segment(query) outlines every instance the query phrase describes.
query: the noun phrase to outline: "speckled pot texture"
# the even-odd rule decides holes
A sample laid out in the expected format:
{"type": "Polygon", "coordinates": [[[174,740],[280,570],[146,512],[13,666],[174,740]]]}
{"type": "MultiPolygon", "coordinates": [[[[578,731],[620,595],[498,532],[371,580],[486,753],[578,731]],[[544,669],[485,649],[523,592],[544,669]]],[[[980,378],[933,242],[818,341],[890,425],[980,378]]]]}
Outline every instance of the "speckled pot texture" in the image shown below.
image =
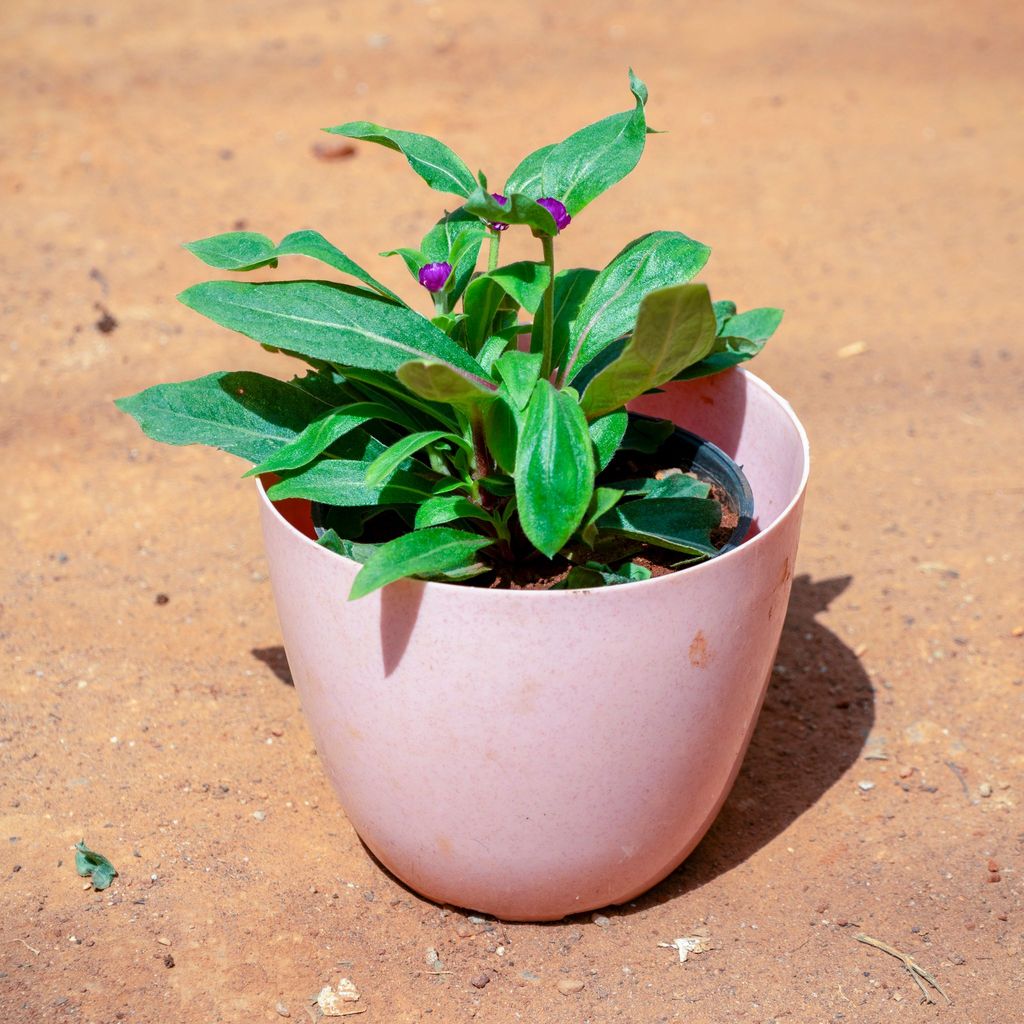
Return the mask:
{"type": "Polygon", "coordinates": [[[809,464],[807,437],[789,405],[754,375],[737,370],[677,386],[637,402],[636,410],[668,418],[716,443],[741,464],[754,491],[755,519],[749,540],[730,552],[678,574],[602,589],[543,592],[496,591],[404,580],[356,602],[345,600],[359,566],[316,545],[306,502],[272,503],[258,490],[272,584],[291,670],[323,765],[350,820],[367,847],[400,879],[428,898],[512,920],[551,920],[635,898],[678,866],[704,835],[732,786],[755,724],[777,649],[790,591],[809,464]]]}

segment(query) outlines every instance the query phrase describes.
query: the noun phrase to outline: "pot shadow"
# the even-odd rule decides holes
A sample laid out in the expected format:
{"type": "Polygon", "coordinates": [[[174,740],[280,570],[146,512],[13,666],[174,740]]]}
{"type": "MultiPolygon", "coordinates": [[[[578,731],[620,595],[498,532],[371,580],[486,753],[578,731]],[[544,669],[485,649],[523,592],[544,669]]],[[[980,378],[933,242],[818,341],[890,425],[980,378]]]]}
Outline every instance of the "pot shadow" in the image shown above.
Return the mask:
{"type": "Polygon", "coordinates": [[[270,668],[278,679],[285,684],[294,687],[294,682],[288,662],[286,653],[283,646],[278,645],[251,649],[252,656],[270,668]]]}
{"type": "Polygon", "coordinates": [[[646,909],[695,890],[747,860],[806,811],[858,760],[875,718],[874,689],[857,656],[841,639],[814,619],[852,583],[850,575],[814,582],[807,574],[796,577],[771,679],[755,731],[733,788],[707,834],[682,865],[658,885],[617,912],[630,913],[646,909]]]}

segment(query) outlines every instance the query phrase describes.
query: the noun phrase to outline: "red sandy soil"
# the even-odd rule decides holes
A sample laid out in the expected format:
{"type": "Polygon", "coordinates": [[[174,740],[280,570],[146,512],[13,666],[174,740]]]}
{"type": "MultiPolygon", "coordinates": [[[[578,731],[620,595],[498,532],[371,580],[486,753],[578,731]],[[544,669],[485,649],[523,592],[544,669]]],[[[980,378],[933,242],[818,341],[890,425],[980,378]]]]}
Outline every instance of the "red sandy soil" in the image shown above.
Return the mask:
{"type": "Polygon", "coordinates": [[[6,488],[1,566],[0,1021],[219,1022],[306,1020],[309,997],[344,973],[361,989],[365,1022],[831,1022],[934,1021],[1006,1024],[1024,1019],[1024,818],[1021,406],[1024,370],[1021,226],[1024,158],[1021,8],[1001,2],[577,2],[496,6],[451,1],[387,3],[7,0],[0,17],[3,215],[0,439],[6,488]],[[548,926],[478,924],[408,893],[369,858],[326,786],[289,680],[259,541],[253,487],[229,455],[151,444],[110,402],[153,382],[242,367],[282,372],[280,361],[175,304],[174,293],[203,275],[179,243],[245,224],[274,236],[314,225],[392,285],[408,288],[403,268],[374,254],[418,239],[445,201],[413,178],[398,155],[366,147],[324,160],[319,127],[359,117],[438,134],[497,179],[522,153],[628,104],[626,65],[650,82],[653,136],[639,172],[581,216],[564,238],[564,263],[603,264],[625,241],[653,228],[678,227],[716,249],[704,278],[717,296],[790,311],[756,370],[793,402],[811,434],[815,463],[793,600],[766,706],[736,787],[710,834],[684,866],[635,905],[548,926]],[[861,931],[916,957],[950,997],[927,1006],[899,961],[854,940],[861,931]],[[72,862],[80,838],[111,858],[121,874],[105,893],[86,892],[72,862]],[[664,943],[704,925],[714,947],[682,964],[664,943]],[[435,949],[445,972],[432,977],[426,950],[435,949]]]}

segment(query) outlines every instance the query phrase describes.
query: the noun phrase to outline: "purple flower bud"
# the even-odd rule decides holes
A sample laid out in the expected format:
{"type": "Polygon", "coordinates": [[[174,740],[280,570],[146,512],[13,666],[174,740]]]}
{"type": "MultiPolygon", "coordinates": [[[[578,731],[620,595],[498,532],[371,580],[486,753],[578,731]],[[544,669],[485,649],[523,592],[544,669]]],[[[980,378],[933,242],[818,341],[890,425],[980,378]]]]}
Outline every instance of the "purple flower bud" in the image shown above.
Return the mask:
{"type": "Polygon", "coordinates": [[[436,293],[442,291],[452,272],[452,266],[446,262],[435,262],[424,265],[418,272],[418,282],[431,293],[436,293]]]}
{"type": "MultiPolygon", "coordinates": [[[[505,231],[509,226],[507,223],[501,222],[490,222],[489,227],[495,231],[505,231]]],[[[491,196],[499,205],[503,206],[507,205],[508,201],[507,197],[498,193],[492,193],[491,196]]]]}
{"type": "Polygon", "coordinates": [[[537,200],[537,203],[548,211],[554,219],[559,232],[563,230],[568,226],[572,219],[563,203],[554,198],[546,197],[537,200]]]}

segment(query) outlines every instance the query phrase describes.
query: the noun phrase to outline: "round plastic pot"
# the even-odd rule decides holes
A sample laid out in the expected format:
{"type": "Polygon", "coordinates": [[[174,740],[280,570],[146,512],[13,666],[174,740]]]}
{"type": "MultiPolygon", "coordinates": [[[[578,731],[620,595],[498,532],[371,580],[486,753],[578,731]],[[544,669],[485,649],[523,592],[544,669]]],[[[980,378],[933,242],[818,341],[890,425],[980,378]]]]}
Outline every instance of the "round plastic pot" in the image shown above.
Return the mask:
{"type": "Polygon", "coordinates": [[[404,580],[353,603],[346,598],[359,566],[315,544],[308,502],[271,503],[260,486],[261,517],[274,593],[292,674],[322,762],[350,821],[369,849],[399,878],[425,897],[514,920],[549,920],[633,899],[676,868],[706,832],[732,786],[760,709],[788,603],[809,464],[807,437],[788,404],[751,373],[737,370],[665,389],[636,403],[637,411],[666,418],[714,442],[742,465],[754,494],[756,517],[744,544],[688,570],[646,581],[598,589],[536,592],[492,590],[404,580]]]}

